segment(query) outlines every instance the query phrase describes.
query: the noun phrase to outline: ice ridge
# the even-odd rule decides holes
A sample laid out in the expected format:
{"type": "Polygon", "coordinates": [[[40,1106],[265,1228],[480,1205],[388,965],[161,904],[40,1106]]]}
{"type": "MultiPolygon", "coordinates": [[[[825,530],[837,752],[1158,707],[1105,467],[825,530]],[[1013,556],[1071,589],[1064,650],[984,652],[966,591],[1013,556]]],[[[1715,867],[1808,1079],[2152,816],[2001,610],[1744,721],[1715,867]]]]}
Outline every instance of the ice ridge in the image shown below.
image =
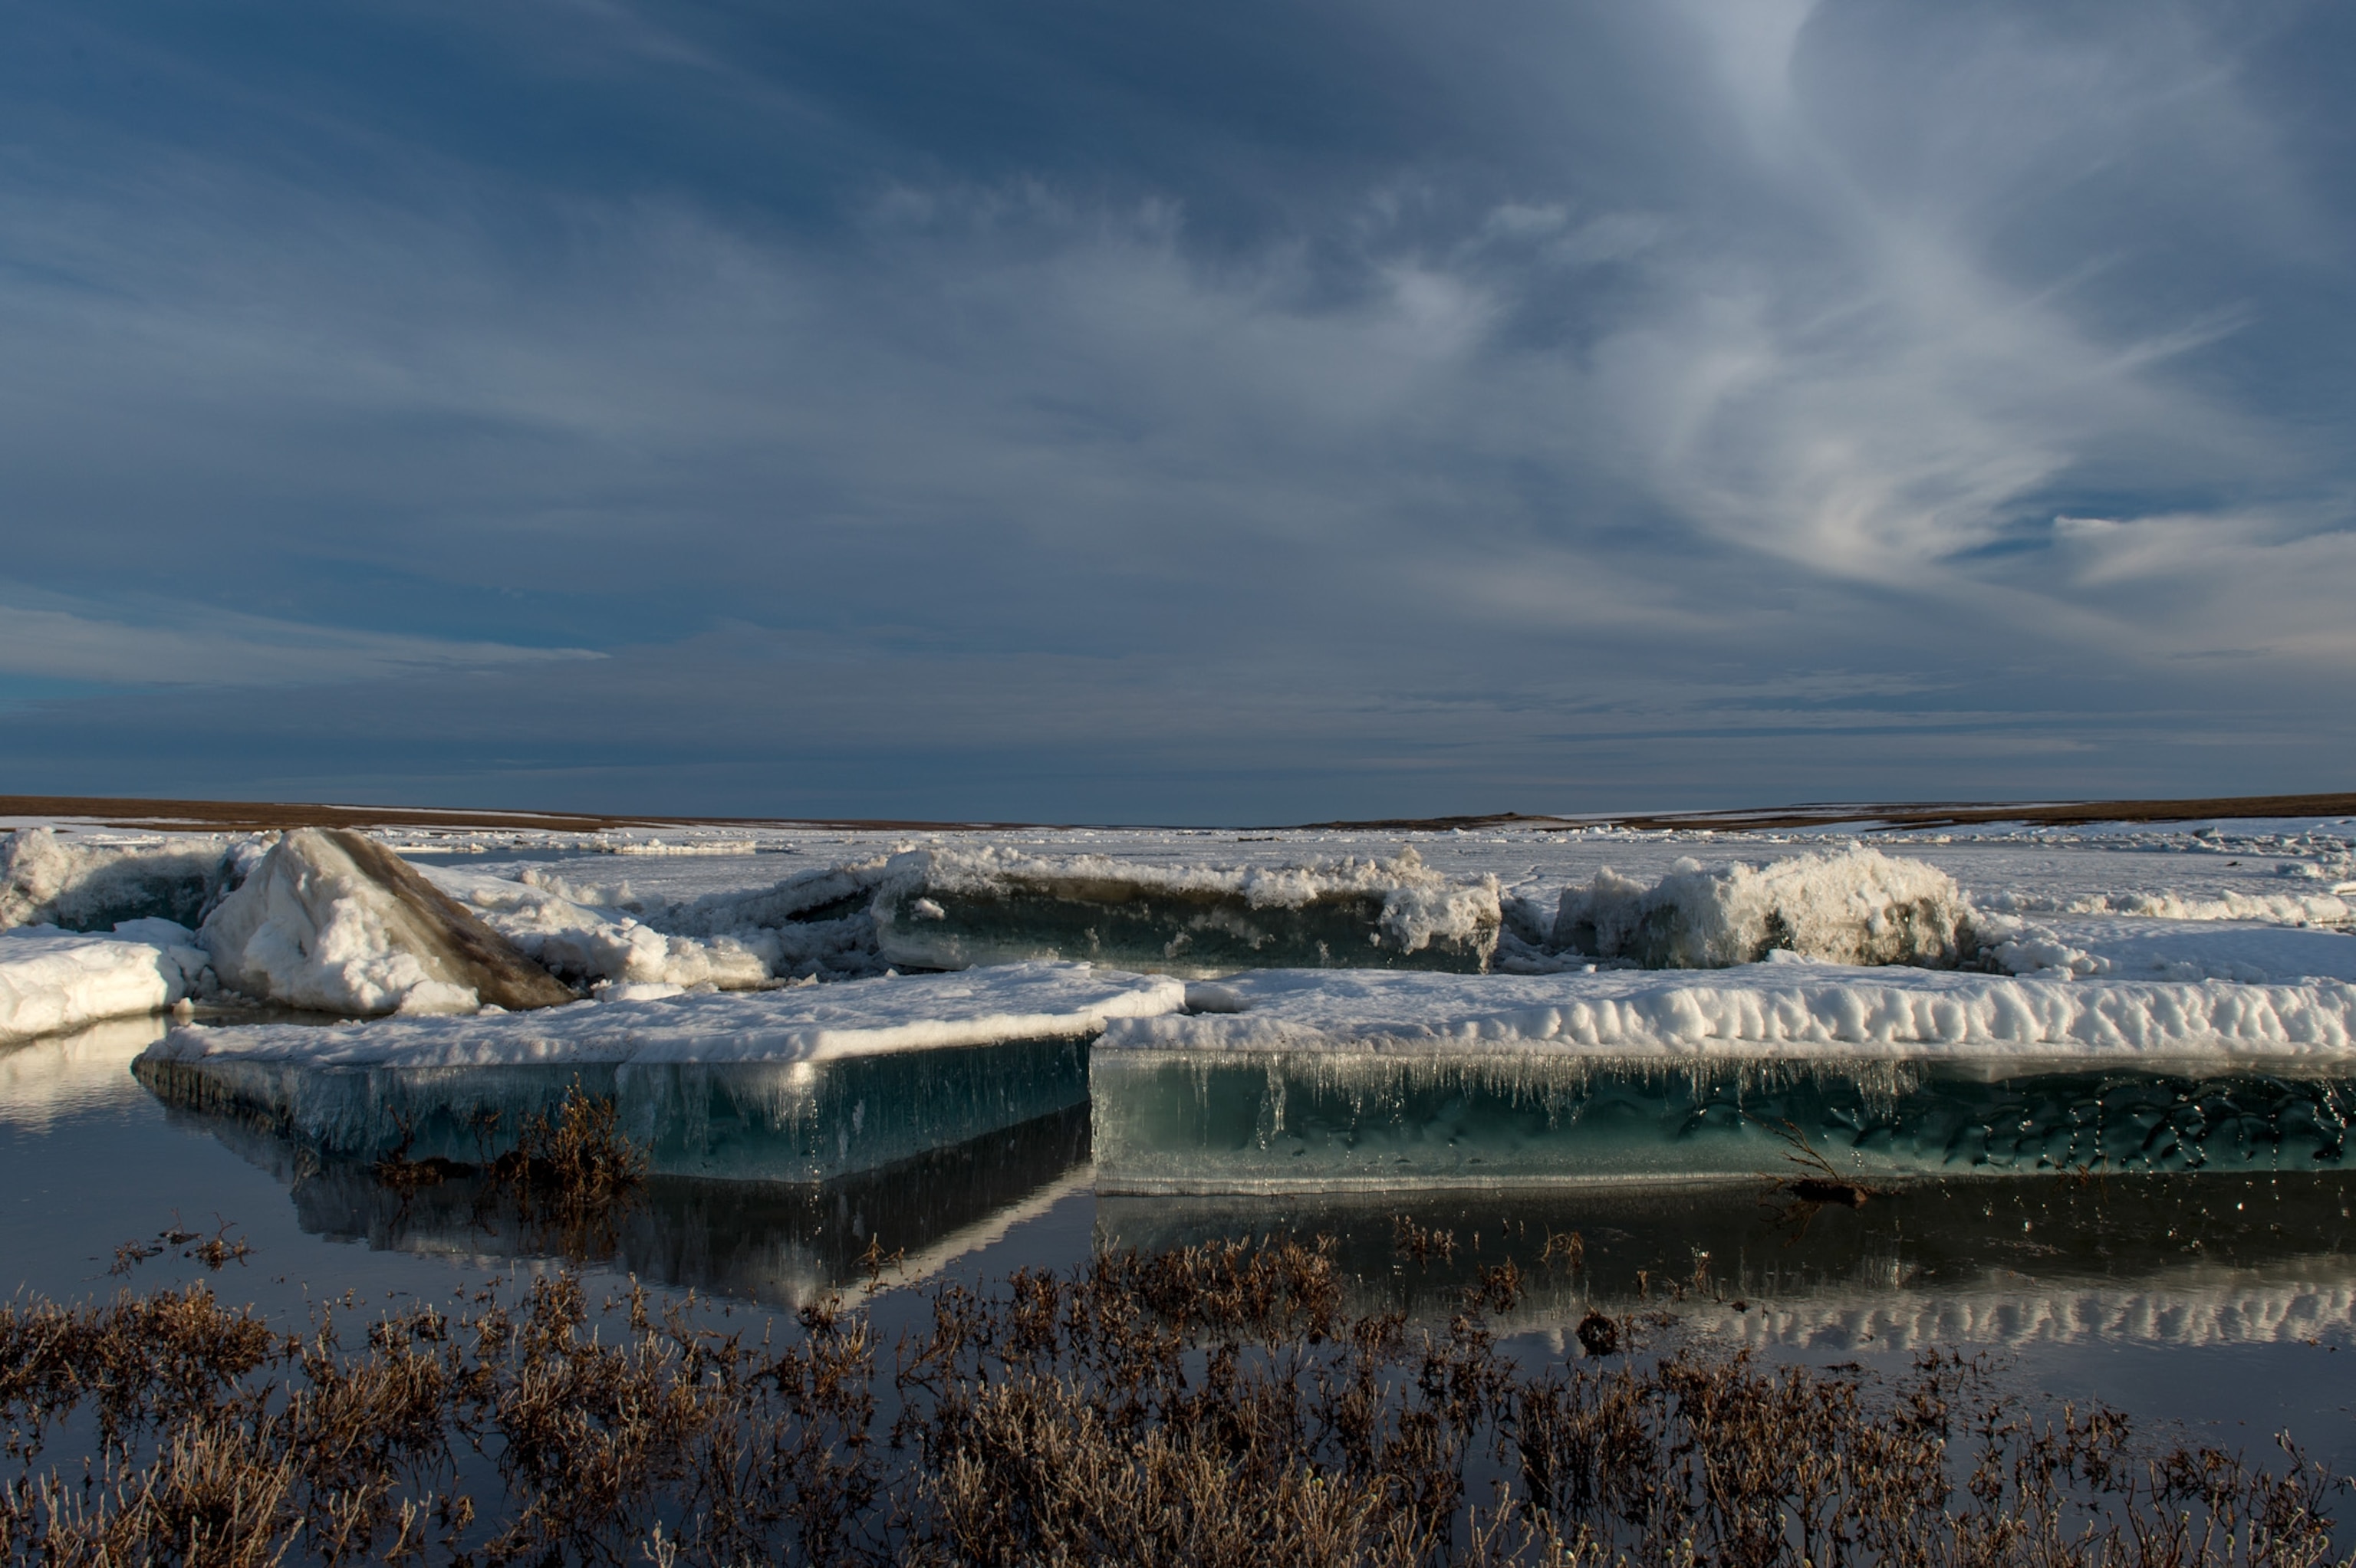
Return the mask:
{"type": "Polygon", "coordinates": [[[1355,859],[1274,867],[1141,866],[1098,856],[1049,858],[994,848],[976,850],[921,849],[897,855],[887,864],[873,907],[880,952],[894,964],[943,969],[1036,958],[1086,959],[1198,976],[1268,966],[1407,968],[1482,972],[1496,946],[1501,913],[1496,879],[1451,880],[1428,869],[1411,848],[1389,860],[1355,859]]]}
{"type": "Polygon", "coordinates": [[[158,917],[189,928],[198,924],[249,869],[261,852],[247,840],[183,836],[124,843],[61,839],[51,827],[19,828],[0,846],[0,928],[44,924],[78,932],[103,932],[123,922],[158,917]]]}

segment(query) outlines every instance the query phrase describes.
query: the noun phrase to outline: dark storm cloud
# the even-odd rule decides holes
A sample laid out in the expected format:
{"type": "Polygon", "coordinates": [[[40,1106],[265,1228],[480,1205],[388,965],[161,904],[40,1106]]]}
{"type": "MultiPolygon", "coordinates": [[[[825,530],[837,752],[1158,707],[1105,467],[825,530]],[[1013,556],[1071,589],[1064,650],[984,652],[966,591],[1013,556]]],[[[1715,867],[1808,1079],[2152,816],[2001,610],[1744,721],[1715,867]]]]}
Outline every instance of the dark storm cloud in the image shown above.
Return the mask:
{"type": "Polygon", "coordinates": [[[2293,7],[1815,5],[1201,6],[1137,17],[1064,5],[728,7],[539,0],[509,6],[19,5],[0,25],[0,420],[2,787],[396,795],[677,809],[1240,818],[1838,795],[2254,789],[2328,784],[2350,741],[2349,247],[2337,14],[2293,7]]]}

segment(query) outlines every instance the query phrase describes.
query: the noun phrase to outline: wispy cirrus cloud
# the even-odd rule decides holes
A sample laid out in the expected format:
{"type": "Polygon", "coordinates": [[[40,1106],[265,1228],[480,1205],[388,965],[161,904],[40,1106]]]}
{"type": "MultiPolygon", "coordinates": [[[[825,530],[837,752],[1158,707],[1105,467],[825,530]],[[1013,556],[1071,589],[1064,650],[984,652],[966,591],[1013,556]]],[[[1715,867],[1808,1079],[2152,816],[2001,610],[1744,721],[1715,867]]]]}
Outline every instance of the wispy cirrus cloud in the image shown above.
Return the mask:
{"type": "MultiPolygon", "coordinates": [[[[594,649],[608,751],[658,749],[678,805],[735,766],[748,714],[845,779],[931,777],[939,800],[1088,777],[1108,816],[1183,755],[1213,813],[1397,778],[1396,809],[1448,809],[1466,790],[1603,787],[1875,793],[1955,771],[1959,735],[1981,738],[1984,789],[2164,788],[2192,746],[2247,734],[2249,780],[2356,740],[2314,697],[2345,668],[2351,461],[2336,433],[2356,273],[2345,199],[2314,174],[2348,112],[2300,56],[2303,14],[2177,3],[1924,12],[1847,0],[1599,10],[1509,3],[1469,27],[1419,6],[1205,8],[1108,34],[1049,5],[785,10],[596,3],[285,13],[268,43],[36,5],[13,37],[93,45],[126,79],[6,78],[0,169],[0,485],[20,610],[0,614],[0,668],[40,678],[171,686],[207,734],[272,733],[227,687],[311,685],[424,733],[594,649]]],[[[61,696],[12,719],[16,757],[61,756],[102,757],[61,696]]],[[[487,721],[482,732],[600,774],[594,744],[487,721]]]]}

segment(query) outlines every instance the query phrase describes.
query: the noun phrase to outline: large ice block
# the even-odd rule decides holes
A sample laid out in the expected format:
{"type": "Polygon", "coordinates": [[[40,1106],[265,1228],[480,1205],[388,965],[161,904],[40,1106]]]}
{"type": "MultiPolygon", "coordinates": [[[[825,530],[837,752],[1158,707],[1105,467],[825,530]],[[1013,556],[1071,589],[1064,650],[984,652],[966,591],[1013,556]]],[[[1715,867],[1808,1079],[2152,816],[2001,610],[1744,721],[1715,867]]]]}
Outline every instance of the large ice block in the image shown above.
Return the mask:
{"type": "Polygon", "coordinates": [[[655,1171],[729,1180],[810,1181],[878,1168],[1083,1103],[1087,1096],[1087,1042],[1067,1039],[1010,1041],[917,1052],[787,1061],[652,1062],[433,1067],[314,1067],[285,1061],[231,1060],[188,1063],[146,1055],[134,1068],[141,1081],[166,1103],[252,1117],[331,1157],[369,1159],[406,1145],[411,1157],[478,1162],[511,1145],[525,1117],[553,1115],[573,1084],[616,1102],[623,1134],[648,1147],[655,1171]]]}
{"type": "Polygon", "coordinates": [[[1114,1028],[1108,1047],[1192,1051],[1369,1051],[1421,1055],[1880,1058],[1962,1060],[2079,1058],[2090,1062],[2257,1058],[2356,1064],[2356,985],[2328,979],[2267,985],[2213,980],[2104,980],[2016,976],[1790,961],[1705,971],[1610,970],[1487,976],[1361,972],[1269,971],[1194,989],[1199,1015],[1141,1019],[1114,1028]]]}
{"type": "Polygon", "coordinates": [[[1426,869],[1411,850],[1390,861],[1351,860],[1281,869],[1144,866],[1097,857],[1048,859],[1000,850],[925,850],[895,857],[876,896],[873,911],[882,955],[901,966],[944,969],[1060,956],[1191,976],[1276,966],[1484,972],[1496,944],[1500,914],[1494,880],[1451,881],[1426,869]]]}
{"type": "Polygon", "coordinates": [[[1099,1189],[1116,1193],[1193,1193],[1573,1185],[1740,1179],[1794,1174],[1794,1136],[1854,1179],[1881,1183],[1963,1172],[2048,1176],[2073,1171],[2307,1170],[2340,1166],[2356,1103],[2356,1066],[2257,1069],[2207,1062],[2177,1070],[2053,1063],[1773,1058],[1686,1060],[1550,1055],[1098,1050],[1090,1071],[1099,1189]]]}
{"type": "Polygon", "coordinates": [[[474,1161],[510,1142],[524,1117],[552,1112],[577,1076],[586,1091],[615,1097],[627,1135],[650,1144],[658,1172],[742,1180],[816,1180],[866,1170],[1051,1114],[1086,1100],[1087,1043],[1111,1019],[1176,1008],[1184,999],[1181,982],[1068,965],[1031,965],[964,974],[888,978],[755,993],[716,993],[574,1005],[534,1013],[391,1019],[354,1026],[177,1029],[139,1060],[139,1077],[169,1103],[249,1116],[328,1156],[369,1158],[409,1142],[410,1156],[474,1161]]]}

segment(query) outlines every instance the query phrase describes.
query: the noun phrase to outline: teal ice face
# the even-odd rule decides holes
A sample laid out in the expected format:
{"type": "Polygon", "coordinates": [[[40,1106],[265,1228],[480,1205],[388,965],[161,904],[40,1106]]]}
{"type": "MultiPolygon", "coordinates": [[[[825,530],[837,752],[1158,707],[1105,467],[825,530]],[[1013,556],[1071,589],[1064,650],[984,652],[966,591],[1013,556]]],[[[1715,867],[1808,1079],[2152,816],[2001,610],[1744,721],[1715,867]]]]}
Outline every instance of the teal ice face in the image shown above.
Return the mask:
{"type": "Polygon", "coordinates": [[[1792,1179],[1820,1173],[1867,1186],[1944,1176],[2340,1169],[2356,1105],[2356,1067],[2154,1066],[1784,1059],[1687,1061],[1553,1056],[1101,1051],[1091,1068],[1098,1187],[1106,1193],[1228,1193],[1466,1188],[1511,1189],[1792,1179]]]}

